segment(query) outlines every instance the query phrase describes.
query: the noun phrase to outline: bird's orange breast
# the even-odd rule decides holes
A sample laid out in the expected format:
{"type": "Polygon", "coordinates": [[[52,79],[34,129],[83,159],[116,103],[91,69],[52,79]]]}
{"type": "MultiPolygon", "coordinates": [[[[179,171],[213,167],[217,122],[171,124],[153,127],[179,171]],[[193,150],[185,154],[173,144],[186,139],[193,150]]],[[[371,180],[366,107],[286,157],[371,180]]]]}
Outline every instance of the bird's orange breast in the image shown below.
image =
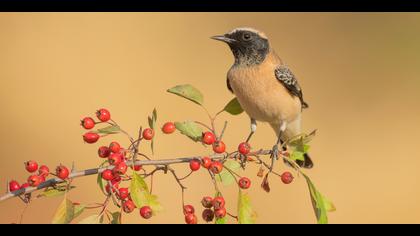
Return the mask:
{"type": "Polygon", "coordinates": [[[274,71],[277,66],[281,63],[279,59],[268,57],[264,62],[258,65],[245,67],[238,66],[234,66],[229,70],[228,75],[229,82],[238,100],[242,107],[250,117],[260,121],[263,121],[273,123],[280,123],[284,121],[290,122],[295,120],[299,115],[301,111],[301,105],[299,99],[291,95],[285,87],[276,79],[274,71]]]}

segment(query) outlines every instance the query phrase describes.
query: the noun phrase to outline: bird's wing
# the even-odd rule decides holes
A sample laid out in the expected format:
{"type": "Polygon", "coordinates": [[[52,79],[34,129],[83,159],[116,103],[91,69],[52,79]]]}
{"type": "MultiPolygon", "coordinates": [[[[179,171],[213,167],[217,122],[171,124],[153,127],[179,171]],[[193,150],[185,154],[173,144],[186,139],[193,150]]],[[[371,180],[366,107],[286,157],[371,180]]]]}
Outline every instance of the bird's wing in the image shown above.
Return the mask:
{"type": "Polygon", "coordinates": [[[232,93],[233,93],[233,91],[229,81],[229,77],[227,77],[226,82],[228,90],[232,93]]]}
{"type": "Polygon", "coordinates": [[[292,96],[296,96],[300,99],[302,106],[302,108],[308,108],[308,104],[303,100],[303,95],[302,90],[296,78],[289,68],[288,67],[284,65],[279,65],[275,70],[275,76],[277,79],[279,81],[287,88],[289,92],[292,96]]]}

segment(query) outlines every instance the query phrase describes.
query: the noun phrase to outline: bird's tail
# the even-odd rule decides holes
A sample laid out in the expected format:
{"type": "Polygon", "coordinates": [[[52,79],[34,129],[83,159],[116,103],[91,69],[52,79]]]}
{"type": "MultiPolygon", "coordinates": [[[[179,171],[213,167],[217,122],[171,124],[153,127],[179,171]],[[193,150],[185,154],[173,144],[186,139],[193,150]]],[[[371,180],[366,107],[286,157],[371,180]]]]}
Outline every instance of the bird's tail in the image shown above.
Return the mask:
{"type": "MultiPolygon", "coordinates": [[[[300,115],[296,120],[288,124],[287,128],[282,134],[281,140],[282,142],[281,143],[289,137],[293,137],[295,134],[299,134],[300,132],[300,115]]],[[[306,152],[304,155],[304,159],[303,161],[297,160],[296,162],[300,167],[309,169],[313,167],[313,162],[309,155],[306,152]]],[[[277,123],[270,123],[277,136],[279,135],[280,125],[277,123]]],[[[283,146],[283,151],[286,151],[287,147],[283,146]]],[[[288,165],[287,161],[285,161],[288,165]]]]}
{"type": "MultiPolygon", "coordinates": [[[[313,168],[313,164],[314,165],[312,160],[309,155],[310,154],[305,153],[304,156],[304,161],[298,160],[296,160],[296,163],[300,166],[298,167],[309,169],[313,168]]],[[[289,165],[290,167],[290,164],[285,160],[284,159],[285,164],[289,165]]],[[[286,147],[283,147],[283,151],[285,151],[287,150],[286,147]]]]}
{"type": "Polygon", "coordinates": [[[298,160],[296,160],[296,162],[299,166],[303,168],[310,169],[313,167],[313,162],[309,155],[306,152],[304,155],[304,161],[298,160]]]}

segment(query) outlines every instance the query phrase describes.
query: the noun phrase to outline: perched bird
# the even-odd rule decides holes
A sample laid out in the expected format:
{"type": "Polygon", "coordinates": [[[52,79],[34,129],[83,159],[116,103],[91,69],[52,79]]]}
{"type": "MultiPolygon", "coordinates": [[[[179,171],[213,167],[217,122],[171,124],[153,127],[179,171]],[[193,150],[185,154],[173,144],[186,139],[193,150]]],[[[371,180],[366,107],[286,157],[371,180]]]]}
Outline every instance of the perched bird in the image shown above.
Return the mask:
{"type": "MultiPolygon", "coordinates": [[[[277,141],[273,148],[271,156],[273,161],[278,158],[278,148],[280,144],[297,135],[301,134],[301,114],[303,109],[309,106],[304,100],[302,90],[295,76],[270,46],[269,40],[265,34],[252,28],[237,28],[225,34],[211,37],[213,39],[227,43],[231,50],[235,59],[234,63],[227,74],[227,87],[237,98],[241,106],[251,119],[251,132],[247,139],[247,143],[256,130],[257,126],[257,121],[268,122],[274,130],[277,136],[277,141]]],[[[296,161],[300,166],[306,168],[313,168],[313,163],[309,155],[305,154],[304,161],[296,161]]]]}

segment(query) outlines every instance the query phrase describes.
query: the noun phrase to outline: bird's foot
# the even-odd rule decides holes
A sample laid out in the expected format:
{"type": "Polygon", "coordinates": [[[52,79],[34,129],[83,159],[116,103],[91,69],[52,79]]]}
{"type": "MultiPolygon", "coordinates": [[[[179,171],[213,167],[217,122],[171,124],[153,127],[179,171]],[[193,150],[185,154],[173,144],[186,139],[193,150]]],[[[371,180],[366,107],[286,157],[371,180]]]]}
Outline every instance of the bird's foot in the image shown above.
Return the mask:
{"type": "Polygon", "coordinates": [[[271,173],[274,166],[274,162],[279,158],[278,152],[279,150],[278,144],[274,145],[271,151],[271,156],[270,154],[271,161],[271,165],[269,170],[271,173]]]}

